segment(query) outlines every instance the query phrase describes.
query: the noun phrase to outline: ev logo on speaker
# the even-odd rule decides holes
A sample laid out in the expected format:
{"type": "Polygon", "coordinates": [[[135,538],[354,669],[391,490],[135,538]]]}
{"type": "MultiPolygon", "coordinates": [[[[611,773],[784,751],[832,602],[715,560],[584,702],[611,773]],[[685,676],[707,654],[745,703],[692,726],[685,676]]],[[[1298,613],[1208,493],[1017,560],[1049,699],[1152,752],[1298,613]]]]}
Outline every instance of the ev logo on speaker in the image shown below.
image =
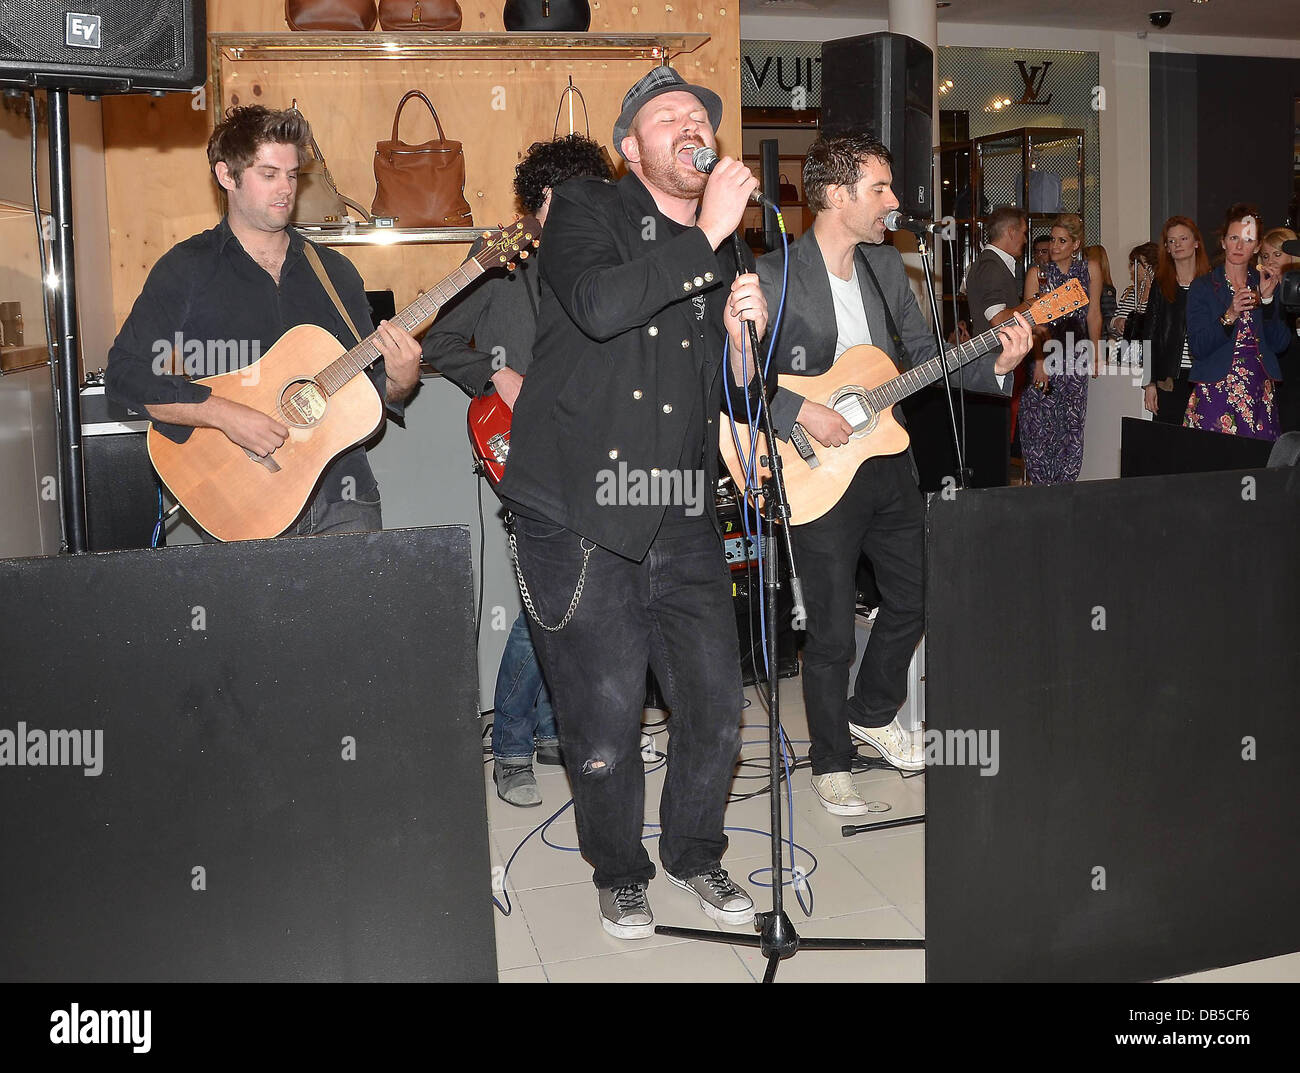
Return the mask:
{"type": "Polygon", "coordinates": [[[65,44],[70,47],[76,47],[100,49],[101,16],[92,14],[69,12],[65,18],[65,44]]]}

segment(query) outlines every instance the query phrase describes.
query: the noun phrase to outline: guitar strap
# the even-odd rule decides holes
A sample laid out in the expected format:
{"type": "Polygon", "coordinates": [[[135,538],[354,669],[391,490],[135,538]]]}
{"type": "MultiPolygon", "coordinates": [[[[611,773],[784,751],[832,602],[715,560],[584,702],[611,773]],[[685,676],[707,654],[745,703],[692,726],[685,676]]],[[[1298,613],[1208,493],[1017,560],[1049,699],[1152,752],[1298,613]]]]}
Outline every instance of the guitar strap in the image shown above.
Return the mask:
{"type": "Polygon", "coordinates": [[[883,310],[887,328],[894,346],[900,368],[910,368],[910,363],[907,358],[907,351],[875,273],[865,255],[861,259],[863,265],[880,301],[883,310]]]}
{"type": "Polygon", "coordinates": [[[321,261],[313,243],[305,238],[304,243],[304,254],[327,294],[353,334],[359,344],[363,337],[357,328],[350,315],[344,306],[321,261]]]}

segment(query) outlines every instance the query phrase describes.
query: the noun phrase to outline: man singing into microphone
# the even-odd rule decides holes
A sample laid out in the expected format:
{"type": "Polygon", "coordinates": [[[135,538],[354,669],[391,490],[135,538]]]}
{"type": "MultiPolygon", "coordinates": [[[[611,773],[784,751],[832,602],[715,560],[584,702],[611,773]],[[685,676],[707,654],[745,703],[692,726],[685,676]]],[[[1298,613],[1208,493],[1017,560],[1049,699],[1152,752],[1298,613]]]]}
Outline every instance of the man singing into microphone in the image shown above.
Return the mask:
{"type": "MultiPolygon", "coordinates": [[[[868,811],[849,774],[856,740],[872,746],[894,766],[909,772],[925,766],[919,732],[905,732],[895,717],[907,695],[907,668],[923,630],[922,571],[924,504],[910,452],[866,460],[837,504],[819,519],[792,528],[795,557],[803,579],[808,621],[802,672],[813,786],[823,807],[835,815],[858,815],[868,811]],[[872,562],[881,602],[851,696],[846,697],[848,673],[855,656],[856,569],[862,553],[872,562]]],[[[816,215],[813,226],[789,248],[789,290],[773,362],[783,374],[819,375],[828,371],[847,348],[868,343],[881,349],[904,371],[936,356],[933,333],[908,285],[900,254],[884,244],[886,215],[900,205],[893,192],[890,150],[869,135],[821,136],[808,151],[802,175],[807,202],[816,215]]],[[[847,444],[852,426],[836,411],[782,387],[772,399],[772,420],[778,437],[787,440],[796,422],[826,449],[847,444]]],[[[1012,370],[1031,347],[1028,326],[1019,316],[1001,327],[1002,349],[962,369],[967,389],[1009,395],[1012,370]]],[[[782,251],[762,256],[757,268],[769,306],[780,301],[782,251]]]]}
{"type": "Polygon", "coordinates": [[[557,715],[582,854],[593,865],[602,927],[625,940],[650,936],[654,923],[645,888],[656,872],[643,844],[644,769],[639,746],[647,666],[651,666],[671,708],[669,758],[660,811],[659,853],[670,881],[692,893],[709,917],[731,925],[753,921],[753,900],[723,871],[723,814],[739,748],[741,690],[734,613],[715,509],[717,430],[724,386],[738,408],[757,403],[757,380],[747,386],[741,362],[748,320],[764,335],[768,311],[755,274],[737,275],[730,241],[757,181],[740,162],[724,157],[707,177],[692,165],[696,149],[713,148],[723,106],[717,94],[659,66],[628,90],[612,141],[629,166],[618,184],[582,177],[555,188],[544,231],[539,318],[532,363],[515,406],[511,451],[500,493],[514,514],[521,593],[557,715]]]}

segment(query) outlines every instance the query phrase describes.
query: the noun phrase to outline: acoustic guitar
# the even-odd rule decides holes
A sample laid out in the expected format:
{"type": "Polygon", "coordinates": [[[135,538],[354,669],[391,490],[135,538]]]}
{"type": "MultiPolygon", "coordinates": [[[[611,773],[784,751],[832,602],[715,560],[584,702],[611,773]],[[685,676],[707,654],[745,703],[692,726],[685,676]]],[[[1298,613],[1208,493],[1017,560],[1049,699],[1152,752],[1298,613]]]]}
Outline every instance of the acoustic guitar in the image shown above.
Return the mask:
{"type": "MultiPolygon", "coordinates": [[[[382,423],[385,406],[365,370],[381,356],[372,334],[348,350],[325,328],[308,324],[291,327],[258,361],[244,368],[194,381],[212,388],[212,393],[272,415],[289,429],[289,438],[265,459],[231,441],[221,430],[195,427],[185,442],[177,444],[151,427],[147,437],[149,453],[157,474],[177,501],[204,530],[223,541],[273,537],[285,531],[301,515],[325,470],[340,453],[367,439],[382,423]]],[[[541,229],[535,217],[526,217],[503,229],[484,233],[488,245],[392,318],[392,322],[413,333],[435,316],[442,306],[492,268],[509,267],[537,243],[541,229]]]]}
{"type": "MultiPolygon", "coordinates": [[[[827,448],[813,440],[797,423],[788,442],[777,440],[793,525],[810,523],[828,512],[840,500],[861,464],[870,458],[901,453],[908,447],[909,436],[891,412],[895,404],[999,346],[996,329],[991,329],[900,375],[887,353],[869,344],[848,348],[827,372],[816,376],[778,374],[778,386],[838,411],[854,429],[847,445],[827,448]]],[[[757,470],[756,482],[769,472],[758,460],[765,457],[761,444],[755,459],[752,454],[750,426],[724,423],[720,433],[720,451],[737,487],[746,487],[746,469],[751,466],[757,470]]],[[[1059,288],[1017,308],[1033,326],[1046,324],[1087,305],[1089,300],[1079,281],[1072,279],[1059,288]]]]}

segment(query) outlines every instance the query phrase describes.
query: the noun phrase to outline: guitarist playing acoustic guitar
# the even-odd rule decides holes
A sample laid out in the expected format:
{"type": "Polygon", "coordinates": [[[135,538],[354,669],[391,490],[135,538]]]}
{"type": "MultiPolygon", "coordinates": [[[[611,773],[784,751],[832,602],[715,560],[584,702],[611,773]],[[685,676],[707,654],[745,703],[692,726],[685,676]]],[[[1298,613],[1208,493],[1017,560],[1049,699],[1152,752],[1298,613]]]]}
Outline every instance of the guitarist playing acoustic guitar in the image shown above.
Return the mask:
{"type": "MultiPolygon", "coordinates": [[[[210,136],[207,151],[213,174],[227,199],[227,214],[217,226],[176,245],[157,262],[109,354],[105,382],[110,398],[148,414],[165,440],[184,444],[197,429],[217,429],[254,459],[270,460],[291,434],[283,419],[224,397],[173,372],[175,360],[191,378],[243,370],[250,382],[261,373],[255,362],[289,329],[303,324],[319,325],[349,348],[372,326],[363,283],[352,262],[329,248],[316,248],[290,227],[299,168],[310,142],[310,126],[299,113],[249,106],[232,109],[210,136]],[[315,252],[347,315],[325,289],[310,259],[315,252]]],[[[379,490],[363,449],[359,443],[338,456],[325,471],[314,496],[288,531],[299,535],[381,529],[379,490]]],[[[419,378],[420,346],[408,331],[385,320],[372,339],[382,357],[366,371],[388,410],[399,417],[419,378]]]]}
{"type": "MultiPolygon", "coordinates": [[[[920,733],[904,731],[895,716],[906,698],[908,665],[923,631],[922,570],[924,504],[904,434],[894,452],[862,462],[840,500],[819,516],[801,524],[796,509],[791,533],[806,598],[807,616],[802,682],[811,739],[812,784],[823,807],[835,815],[858,815],[868,811],[849,774],[857,740],[872,746],[893,765],[908,772],[924,767],[920,733]],[[872,561],[882,599],[851,697],[847,696],[849,671],[855,655],[856,569],[861,552],[872,561]]],[[[886,214],[896,208],[889,149],[872,137],[855,134],[819,139],[809,149],[803,171],[804,196],[816,215],[813,227],[790,247],[786,304],[773,359],[780,374],[818,375],[827,372],[846,349],[870,342],[907,370],[937,355],[931,331],[907,283],[900,254],[884,242],[886,214]]],[[[788,438],[796,421],[830,463],[855,430],[839,411],[792,392],[784,381],[772,399],[772,420],[779,438],[788,438]]],[[[1012,370],[1030,349],[1029,326],[1019,317],[999,327],[1001,353],[984,357],[964,371],[966,387],[988,393],[1009,393],[1012,370]]],[[[757,270],[770,309],[781,301],[782,251],[761,257],[757,270]]]]}

